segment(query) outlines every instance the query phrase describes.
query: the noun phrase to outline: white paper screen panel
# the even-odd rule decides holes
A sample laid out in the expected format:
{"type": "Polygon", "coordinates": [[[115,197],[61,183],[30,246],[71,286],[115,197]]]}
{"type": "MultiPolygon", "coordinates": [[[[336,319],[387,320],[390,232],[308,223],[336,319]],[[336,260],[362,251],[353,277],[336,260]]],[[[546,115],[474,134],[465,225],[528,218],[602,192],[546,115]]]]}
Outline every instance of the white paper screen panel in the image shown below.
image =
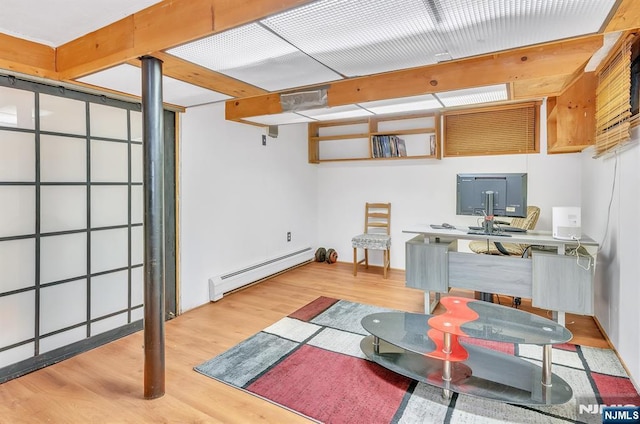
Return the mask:
{"type": "Polygon", "coordinates": [[[81,341],[86,338],[86,332],[87,334],[86,326],[82,326],[49,336],[43,337],[40,341],[39,349],[41,353],[45,353],[55,349],[63,347],[75,342],[81,341]]]}
{"type": "Polygon", "coordinates": [[[100,318],[127,308],[128,304],[128,271],[122,271],[120,272],[115,272],[93,277],[91,280],[91,319],[100,318]]]}
{"type": "Polygon", "coordinates": [[[84,322],[86,320],[87,304],[87,282],[85,278],[40,289],[40,330],[41,334],[46,334],[52,332],[84,322]]]}
{"type": "Polygon", "coordinates": [[[33,92],[13,89],[5,87],[0,87],[0,126],[12,127],[26,129],[35,129],[35,102],[34,104],[35,95],[33,92]]]}
{"type": "Polygon", "coordinates": [[[40,244],[40,264],[41,268],[40,279],[41,283],[47,283],[86,275],[87,271],[87,238],[86,233],[71,234],[43,237],[40,244]]]}
{"type": "Polygon", "coordinates": [[[86,103],[82,101],[44,94],[40,94],[40,129],[46,131],[82,135],[86,135],[86,103]]]}
{"type": "Polygon", "coordinates": [[[4,323],[0,336],[0,346],[8,346],[21,341],[34,338],[35,326],[35,292],[32,290],[26,292],[0,297],[0,322],[4,323]]]}
{"type": "Polygon", "coordinates": [[[7,240],[0,242],[0,279],[2,291],[7,292],[24,288],[35,286],[35,239],[20,239],[18,240],[7,240]]]}
{"type": "Polygon", "coordinates": [[[135,111],[130,111],[131,131],[131,141],[142,142],[143,140],[143,134],[142,113],[135,111]]]}
{"type": "Polygon", "coordinates": [[[90,134],[93,137],[98,137],[111,138],[123,140],[127,140],[128,133],[127,110],[98,104],[90,103],[90,123],[91,121],[90,134]]]}
{"type": "Polygon", "coordinates": [[[91,182],[128,182],[128,147],[126,143],[97,140],[91,140],[91,182]]]}
{"type": "Polygon", "coordinates": [[[137,265],[143,263],[144,250],[144,228],[141,226],[136,226],[131,229],[131,261],[132,265],[137,265]]]}
{"type": "Polygon", "coordinates": [[[87,155],[86,138],[81,138],[47,135],[42,134],[40,140],[40,173],[41,181],[46,182],[82,182],[86,181],[87,175],[87,155]]]}
{"type": "Polygon", "coordinates": [[[91,269],[94,273],[127,267],[128,262],[128,254],[126,246],[128,245],[128,229],[114,229],[108,230],[92,231],[91,238],[91,269]]]}
{"type": "Polygon", "coordinates": [[[11,349],[0,352],[0,368],[10,365],[29,358],[33,356],[34,348],[34,343],[30,342],[16,347],[11,349]]]}
{"type": "Polygon", "coordinates": [[[31,186],[0,186],[0,219],[0,237],[5,237],[16,236],[35,233],[35,217],[36,213],[35,206],[35,187],[31,186]]]}
{"type": "Polygon", "coordinates": [[[124,225],[128,224],[128,187],[120,185],[116,186],[105,185],[95,186],[91,186],[91,227],[95,228],[111,226],[124,225]]]}
{"type": "Polygon", "coordinates": [[[144,273],[143,275],[144,267],[136,267],[131,270],[131,306],[137,306],[143,304],[144,298],[144,273]]]}
{"type": "Polygon", "coordinates": [[[0,181],[23,182],[35,182],[35,134],[10,131],[0,131],[0,181]]]}
{"type": "Polygon", "coordinates": [[[107,331],[115,329],[125,325],[128,323],[128,313],[122,313],[117,315],[106,318],[92,323],[91,328],[91,336],[103,333],[107,331]]]}
{"type": "Polygon", "coordinates": [[[87,197],[86,186],[52,186],[48,185],[41,187],[40,191],[41,207],[41,232],[46,233],[61,231],[78,230],[87,228],[87,197]]]}

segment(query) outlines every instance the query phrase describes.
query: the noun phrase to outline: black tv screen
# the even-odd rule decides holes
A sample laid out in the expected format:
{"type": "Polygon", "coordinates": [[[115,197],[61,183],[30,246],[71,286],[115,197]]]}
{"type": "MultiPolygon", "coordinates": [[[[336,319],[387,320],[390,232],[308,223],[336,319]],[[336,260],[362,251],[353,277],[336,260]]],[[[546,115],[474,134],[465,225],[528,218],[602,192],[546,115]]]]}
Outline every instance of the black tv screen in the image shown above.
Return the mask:
{"type": "Polygon", "coordinates": [[[527,207],[527,173],[482,173],[478,174],[457,174],[456,215],[490,215],[504,217],[526,217],[527,207]]]}

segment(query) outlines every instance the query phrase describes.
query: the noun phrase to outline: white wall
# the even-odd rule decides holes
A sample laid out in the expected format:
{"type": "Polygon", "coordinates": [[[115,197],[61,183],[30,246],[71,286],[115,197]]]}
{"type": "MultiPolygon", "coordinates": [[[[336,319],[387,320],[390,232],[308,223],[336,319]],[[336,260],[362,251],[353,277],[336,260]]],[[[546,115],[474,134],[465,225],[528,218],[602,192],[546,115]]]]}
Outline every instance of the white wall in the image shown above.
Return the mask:
{"type": "Polygon", "coordinates": [[[317,211],[318,213],[316,190],[317,168],[307,163],[307,125],[280,126],[278,138],[267,137],[267,146],[262,146],[261,137],[267,132],[260,127],[226,121],[224,117],[224,103],[189,108],[182,116],[180,154],[180,223],[181,311],[187,310],[209,301],[208,280],[212,276],[231,271],[301,248],[316,245],[317,211]],[[287,231],[292,232],[292,242],[285,241],[287,231]]]}
{"type": "MultiPolygon", "coordinates": [[[[557,156],[537,155],[516,155],[473,158],[447,158],[440,160],[426,160],[383,162],[379,163],[319,164],[318,185],[319,226],[318,237],[320,245],[336,248],[341,261],[352,261],[351,237],[363,231],[364,219],[364,203],[369,202],[392,202],[392,244],[391,267],[401,269],[405,267],[404,242],[414,235],[401,233],[403,229],[417,223],[439,223],[446,222],[456,225],[476,224],[477,219],[473,217],[456,216],[456,174],[476,172],[528,172],[528,203],[541,207],[541,215],[536,228],[551,230],[551,207],[561,205],[580,205],[580,156],[573,154],[557,156]]],[[[382,264],[381,252],[373,252],[371,262],[382,264]]]]}
{"type": "MultiPolygon", "coordinates": [[[[615,155],[593,160],[593,150],[583,151],[582,160],[583,180],[582,184],[583,202],[582,206],[583,230],[602,244],[596,270],[596,316],[628,368],[637,387],[640,387],[640,334],[637,329],[640,318],[640,287],[638,280],[640,273],[639,249],[640,231],[639,215],[640,205],[639,195],[640,179],[640,147],[636,144],[630,148],[615,155]]],[[[640,139],[640,134],[637,130],[632,134],[635,140],[640,139]]]]}

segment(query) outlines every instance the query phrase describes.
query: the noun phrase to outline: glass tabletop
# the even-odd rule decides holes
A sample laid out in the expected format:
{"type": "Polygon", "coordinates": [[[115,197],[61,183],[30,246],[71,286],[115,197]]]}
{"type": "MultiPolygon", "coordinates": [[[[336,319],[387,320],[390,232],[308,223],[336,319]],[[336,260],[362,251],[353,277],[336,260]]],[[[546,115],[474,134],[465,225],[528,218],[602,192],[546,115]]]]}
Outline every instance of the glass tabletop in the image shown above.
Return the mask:
{"type": "MultiPolygon", "coordinates": [[[[571,332],[564,327],[553,321],[518,309],[506,307],[482,301],[470,301],[466,304],[478,316],[472,320],[462,319],[447,332],[457,335],[492,341],[540,345],[564,343],[572,338],[571,332]]],[[[430,323],[432,318],[445,316],[445,314],[436,315],[402,312],[383,312],[369,315],[363,318],[361,322],[364,329],[373,335],[401,348],[422,354],[432,352],[435,348],[435,344],[427,335],[428,331],[434,327],[430,323]]],[[[438,327],[439,331],[448,327],[438,327]]]]}

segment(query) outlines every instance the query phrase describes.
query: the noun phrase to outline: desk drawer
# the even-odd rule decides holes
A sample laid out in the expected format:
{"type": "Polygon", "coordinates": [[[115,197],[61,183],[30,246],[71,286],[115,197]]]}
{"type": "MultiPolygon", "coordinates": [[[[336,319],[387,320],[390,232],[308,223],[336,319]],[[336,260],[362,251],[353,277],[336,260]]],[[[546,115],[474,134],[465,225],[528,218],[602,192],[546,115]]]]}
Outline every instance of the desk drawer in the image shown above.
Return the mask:
{"type": "Polygon", "coordinates": [[[519,297],[531,298],[532,292],[532,260],[524,258],[507,256],[499,256],[457,252],[449,252],[449,286],[490,293],[502,294],[519,297]]]}
{"type": "Polygon", "coordinates": [[[448,257],[450,246],[449,242],[441,243],[424,243],[424,236],[418,236],[406,242],[406,261],[405,265],[406,273],[406,286],[421,289],[427,291],[448,292],[448,257]]]}
{"type": "Polygon", "coordinates": [[[581,256],[579,265],[575,256],[563,255],[534,251],[533,256],[533,306],[546,309],[563,311],[585,315],[594,315],[594,295],[593,270],[581,268],[586,267],[594,261],[589,262],[589,257],[581,256]]]}

